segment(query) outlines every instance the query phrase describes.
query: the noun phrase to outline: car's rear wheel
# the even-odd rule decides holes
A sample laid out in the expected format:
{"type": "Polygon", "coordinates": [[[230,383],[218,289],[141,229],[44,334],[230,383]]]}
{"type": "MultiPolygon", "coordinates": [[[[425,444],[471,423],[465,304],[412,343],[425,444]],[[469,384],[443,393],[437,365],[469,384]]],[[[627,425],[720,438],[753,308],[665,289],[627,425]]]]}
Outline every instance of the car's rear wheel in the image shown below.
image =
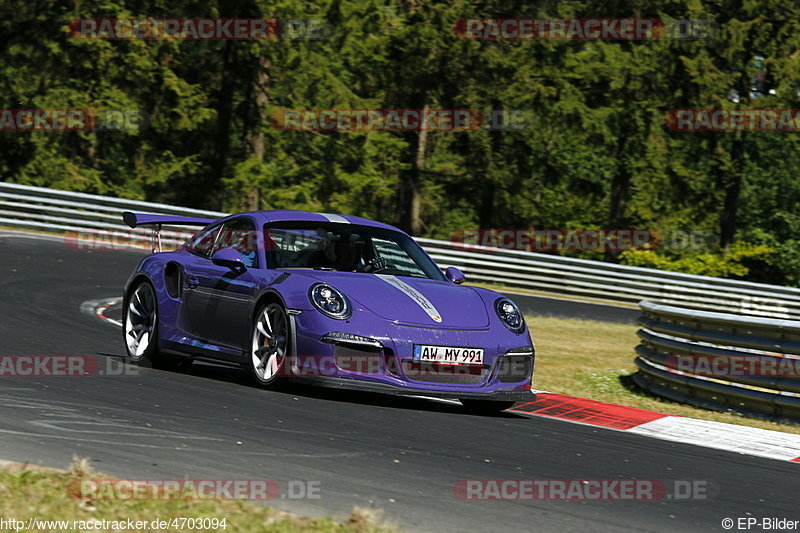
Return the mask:
{"type": "Polygon", "coordinates": [[[181,363],[180,359],[160,354],[158,347],[158,307],[155,292],[152,285],[146,281],[142,281],[132,289],[128,295],[123,318],[123,331],[127,356],[130,362],[140,365],[161,368],[172,368],[181,363]]]}
{"type": "Polygon", "coordinates": [[[286,374],[285,369],[287,351],[289,343],[289,333],[288,318],[284,308],[279,303],[271,303],[262,307],[255,315],[253,326],[250,359],[250,370],[257,383],[264,387],[275,387],[282,382],[286,374]]]}
{"type": "Polygon", "coordinates": [[[511,401],[499,401],[487,400],[465,399],[460,400],[466,411],[477,414],[495,414],[512,407],[517,402],[511,401]]]}

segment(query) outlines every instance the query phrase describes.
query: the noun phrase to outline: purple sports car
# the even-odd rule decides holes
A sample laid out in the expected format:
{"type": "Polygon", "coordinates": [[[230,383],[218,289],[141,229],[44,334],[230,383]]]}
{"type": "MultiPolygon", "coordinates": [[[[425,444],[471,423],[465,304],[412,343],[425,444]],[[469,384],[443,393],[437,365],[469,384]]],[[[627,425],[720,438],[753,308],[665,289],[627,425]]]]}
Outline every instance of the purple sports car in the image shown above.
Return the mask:
{"type": "Polygon", "coordinates": [[[128,356],[132,362],[165,367],[199,358],[245,366],[259,385],[273,387],[287,379],[311,381],[315,384],[386,393],[457,399],[470,411],[489,412],[510,408],[516,401],[532,401],[535,397],[531,390],[534,356],[532,341],[520,309],[509,299],[491,290],[460,285],[466,278],[452,266],[443,273],[412,237],[392,226],[354,216],[296,211],[262,211],[237,214],[218,220],[124,212],[123,218],[130,227],[171,225],[202,226],[201,230],[175,251],[160,253],[160,241],[154,237],[154,253],[143,259],[126,284],[123,305],[124,338],[128,356]]]}

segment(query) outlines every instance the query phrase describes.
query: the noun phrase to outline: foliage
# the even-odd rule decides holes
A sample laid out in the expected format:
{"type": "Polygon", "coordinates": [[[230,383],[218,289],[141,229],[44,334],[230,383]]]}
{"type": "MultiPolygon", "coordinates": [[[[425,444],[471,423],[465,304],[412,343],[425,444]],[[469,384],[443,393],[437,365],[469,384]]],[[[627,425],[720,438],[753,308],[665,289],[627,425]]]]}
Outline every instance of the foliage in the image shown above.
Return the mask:
{"type": "MultiPolygon", "coordinates": [[[[27,0],[5,0],[0,7],[0,109],[132,110],[147,117],[146,128],[95,132],[1,132],[0,137],[0,180],[215,209],[290,208],[352,213],[394,223],[421,236],[447,238],[458,230],[484,228],[649,228],[709,231],[718,244],[702,252],[632,251],[621,255],[605,254],[605,260],[777,283],[800,284],[800,258],[796,237],[800,231],[800,137],[793,133],[764,132],[690,133],[665,128],[665,113],[673,108],[800,109],[800,6],[794,0],[631,0],[511,2],[504,0],[305,0],[243,0],[203,3],[192,0],[51,0],[46,10],[27,0]],[[325,20],[328,32],[323,39],[277,39],[261,41],[99,40],[73,38],[66,30],[69,21],[84,17],[166,17],[227,17],[325,20]],[[589,18],[633,17],[709,21],[713,29],[708,38],[631,41],[552,40],[480,41],[459,38],[453,28],[457,20],[470,17],[589,18]],[[521,130],[430,131],[424,140],[419,132],[367,131],[284,131],[271,119],[282,110],[423,108],[525,111],[530,122],[521,130]]],[[[588,258],[603,258],[602,252],[564,252],[588,258]]]]}
{"type": "Polygon", "coordinates": [[[621,263],[628,265],[717,277],[746,277],[749,271],[746,262],[763,259],[775,250],[766,246],[739,242],[720,253],[705,252],[690,254],[684,254],[678,258],[673,258],[648,250],[628,250],[621,253],[621,263]]]}

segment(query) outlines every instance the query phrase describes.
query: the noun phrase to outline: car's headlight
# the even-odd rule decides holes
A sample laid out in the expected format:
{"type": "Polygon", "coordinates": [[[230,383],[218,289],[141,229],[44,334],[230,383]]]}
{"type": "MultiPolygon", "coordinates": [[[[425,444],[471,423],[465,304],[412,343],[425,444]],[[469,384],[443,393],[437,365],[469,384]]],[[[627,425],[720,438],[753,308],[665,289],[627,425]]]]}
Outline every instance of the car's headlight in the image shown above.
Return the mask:
{"type": "Polygon", "coordinates": [[[507,298],[500,298],[495,301],[495,310],[498,316],[505,326],[513,332],[516,333],[521,333],[525,327],[525,323],[522,314],[516,304],[507,298]]]}
{"type": "Polygon", "coordinates": [[[351,315],[351,307],[346,297],[336,289],[324,283],[317,283],[312,286],[309,291],[309,297],[312,303],[320,312],[329,317],[337,319],[348,319],[351,315]]]}

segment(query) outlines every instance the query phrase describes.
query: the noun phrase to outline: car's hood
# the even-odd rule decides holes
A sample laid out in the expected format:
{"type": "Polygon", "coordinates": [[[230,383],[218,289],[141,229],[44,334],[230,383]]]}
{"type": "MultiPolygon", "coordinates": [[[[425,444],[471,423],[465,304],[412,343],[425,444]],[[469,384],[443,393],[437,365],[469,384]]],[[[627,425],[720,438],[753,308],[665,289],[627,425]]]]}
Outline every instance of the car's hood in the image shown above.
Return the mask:
{"type": "Polygon", "coordinates": [[[489,319],[483,301],[474,289],[445,282],[412,277],[375,274],[320,271],[304,271],[303,275],[328,283],[345,294],[349,298],[366,309],[383,318],[401,323],[433,327],[443,327],[465,329],[478,329],[488,327],[489,319]]]}

